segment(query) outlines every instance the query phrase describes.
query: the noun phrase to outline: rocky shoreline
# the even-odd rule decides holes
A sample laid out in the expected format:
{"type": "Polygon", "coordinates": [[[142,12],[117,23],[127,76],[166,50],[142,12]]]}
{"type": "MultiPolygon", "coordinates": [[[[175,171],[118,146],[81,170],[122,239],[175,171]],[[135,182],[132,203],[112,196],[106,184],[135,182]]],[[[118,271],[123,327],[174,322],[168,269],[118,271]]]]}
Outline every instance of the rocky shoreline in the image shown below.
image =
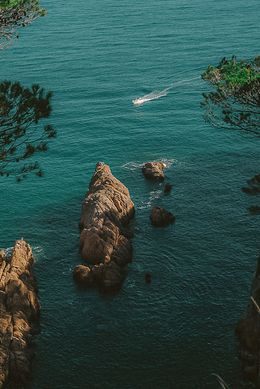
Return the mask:
{"type": "Polygon", "coordinates": [[[3,249],[0,253],[0,388],[4,388],[7,383],[12,387],[22,388],[30,376],[31,364],[34,354],[32,339],[33,335],[39,332],[39,316],[40,308],[37,293],[36,281],[33,272],[33,265],[34,261],[31,247],[23,240],[18,240],[15,244],[10,258],[3,249]]]}
{"type": "Polygon", "coordinates": [[[108,290],[120,288],[125,276],[127,265],[132,259],[132,245],[130,237],[131,235],[129,224],[135,213],[134,205],[131,199],[128,189],[112,174],[109,166],[103,163],[98,163],[89,186],[89,190],[83,203],[80,224],[81,231],[80,240],[81,257],[87,261],[89,265],[79,265],[74,268],[74,279],[80,284],[86,286],[98,286],[103,289],[108,290]]]}

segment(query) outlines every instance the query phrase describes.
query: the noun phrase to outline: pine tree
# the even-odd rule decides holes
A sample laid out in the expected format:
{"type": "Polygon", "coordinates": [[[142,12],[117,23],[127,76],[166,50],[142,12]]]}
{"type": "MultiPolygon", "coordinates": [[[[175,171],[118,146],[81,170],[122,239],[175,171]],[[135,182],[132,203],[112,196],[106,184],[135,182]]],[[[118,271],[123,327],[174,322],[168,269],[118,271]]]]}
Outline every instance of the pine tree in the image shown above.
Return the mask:
{"type": "Polygon", "coordinates": [[[3,176],[15,175],[18,181],[25,178],[28,173],[33,172],[40,177],[43,174],[40,166],[33,158],[37,153],[47,151],[48,147],[48,142],[56,136],[56,132],[50,124],[39,125],[41,121],[48,118],[51,113],[51,104],[52,92],[46,92],[38,85],[34,85],[30,88],[24,87],[18,82],[13,83],[9,81],[0,83],[0,175],[3,176]],[[26,162],[30,158],[32,162],[26,162]]]}

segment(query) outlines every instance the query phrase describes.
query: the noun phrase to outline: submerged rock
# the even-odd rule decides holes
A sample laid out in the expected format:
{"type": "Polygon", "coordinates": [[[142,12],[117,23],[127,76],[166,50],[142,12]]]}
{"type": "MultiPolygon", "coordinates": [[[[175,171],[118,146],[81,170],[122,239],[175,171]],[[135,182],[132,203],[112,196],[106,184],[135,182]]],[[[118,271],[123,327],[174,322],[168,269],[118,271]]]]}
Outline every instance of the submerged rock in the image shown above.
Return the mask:
{"type": "Polygon", "coordinates": [[[170,224],[175,222],[175,216],[170,212],[161,207],[154,207],[151,212],[150,217],[151,223],[156,227],[161,227],[166,226],[170,224]]]}
{"type": "Polygon", "coordinates": [[[252,215],[256,215],[260,214],[260,206],[251,206],[250,208],[249,206],[249,211],[252,215]]]}
{"type": "Polygon", "coordinates": [[[256,175],[247,181],[248,185],[247,187],[243,187],[242,190],[244,192],[251,195],[255,195],[260,193],[260,174],[258,174],[256,175]]]}
{"type": "Polygon", "coordinates": [[[80,243],[82,257],[94,266],[87,267],[82,265],[75,268],[74,273],[74,279],[82,284],[89,285],[94,284],[106,289],[111,289],[120,287],[123,281],[127,264],[132,261],[132,245],[129,237],[130,233],[129,224],[134,215],[134,205],[132,201],[128,190],[118,179],[114,177],[108,165],[102,163],[98,163],[91,181],[88,192],[83,204],[80,224],[81,228],[80,243]]]}
{"type": "Polygon", "coordinates": [[[166,169],[166,164],[162,162],[146,162],[142,167],[142,171],[144,175],[147,179],[161,181],[163,181],[165,177],[164,172],[165,167],[166,169]]]}
{"type": "Polygon", "coordinates": [[[12,387],[22,388],[29,377],[32,359],[34,354],[31,340],[33,335],[39,331],[39,306],[36,283],[32,270],[34,261],[31,248],[24,240],[16,241],[11,257],[7,258],[2,250],[0,256],[0,388],[4,388],[7,383],[12,387]]]}
{"type": "Polygon", "coordinates": [[[171,192],[173,185],[169,183],[166,183],[164,187],[164,194],[169,194],[171,192]]]}
{"type": "Polygon", "coordinates": [[[152,276],[151,273],[146,273],[145,276],[145,282],[149,284],[150,284],[152,280],[152,276]]]}
{"type": "Polygon", "coordinates": [[[243,318],[238,323],[236,327],[236,334],[239,345],[239,355],[241,362],[243,373],[246,378],[255,383],[256,387],[260,389],[260,258],[259,256],[257,268],[252,284],[250,301],[246,312],[243,318]]]}

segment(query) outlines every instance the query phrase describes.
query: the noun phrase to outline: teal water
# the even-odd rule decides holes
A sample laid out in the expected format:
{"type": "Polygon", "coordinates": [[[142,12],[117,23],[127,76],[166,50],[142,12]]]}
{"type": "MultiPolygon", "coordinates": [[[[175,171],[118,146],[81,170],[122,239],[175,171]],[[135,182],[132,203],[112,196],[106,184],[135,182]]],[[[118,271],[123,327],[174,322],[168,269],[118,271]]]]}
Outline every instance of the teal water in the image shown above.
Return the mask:
{"type": "Polygon", "coordinates": [[[45,171],[44,179],[30,177],[20,185],[9,179],[1,179],[1,246],[10,247],[17,238],[23,237],[33,245],[36,256],[36,267],[42,311],[42,331],[36,341],[37,351],[32,382],[27,389],[158,389],[198,389],[219,387],[211,373],[219,374],[236,389],[246,387],[241,381],[233,329],[246,306],[259,247],[259,218],[248,215],[247,207],[257,202],[240,191],[248,178],[259,172],[259,140],[250,134],[213,128],[204,122],[200,106],[201,94],[208,87],[198,77],[207,64],[218,62],[220,58],[234,54],[242,58],[252,58],[259,52],[259,0],[218,0],[152,0],[148,1],[80,0],[72,2],[44,0],[43,4],[48,10],[48,14],[23,31],[13,47],[0,53],[1,79],[17,80],[27,85],[37,83],[54,91],[52,123],[60,133],[48,152],[40,158],[45,171]],[[115,175],[127,185],[137,208],[135,224],[134,259],[122,290],[115,296],[102,296],[97,291],[81,292],[72,281],[72,269],[80,261],[78,224],[82,200],[95,166],[99,160],[109,163],[115,175]],[[161,196],[161,187],[144,181],[139,166],[141,162],[164,158],[170,163],[166,175],[175,188],[170,196],[161,196]],[[176,213],[176,224],[168,229],[154,230],[149,223],[149,208],[157,203],[176,213]],[[162,90],[176,80],[180,81],[167,96],[138,108],[132,107],[131,100],[154,90],[162,90]],[[147,270],[153,274],[152,285],[144,284],[144,274],[147,270]]]}

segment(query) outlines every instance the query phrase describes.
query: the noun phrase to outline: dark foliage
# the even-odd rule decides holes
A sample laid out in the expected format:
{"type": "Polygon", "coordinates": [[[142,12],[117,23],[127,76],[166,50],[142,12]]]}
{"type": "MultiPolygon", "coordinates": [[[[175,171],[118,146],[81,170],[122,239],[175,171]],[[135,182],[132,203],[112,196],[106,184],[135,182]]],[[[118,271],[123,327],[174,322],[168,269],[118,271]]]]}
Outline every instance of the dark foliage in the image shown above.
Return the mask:
{"type": "Polygon", "coordinates": [[[39,4],[39,0],[0,0],[0,49],[5,48],[10,45],[13,40],[13,38],[18,37],[17,32],[19,28],[27,26],[40,16],[45,15],[45,10],[41,8],[39,4]]]}
{"type": "Polygon", "coordinates": [[[18,81],[14,83],[7,81],[0,83],[0,175],[3,176],[15,175],[19,181],[29,173],[33,172],[40,177],[43,173],[38,163],[34,161],[34,155],[38,153],[47,151],[49,141],[56,136],[56,132],[51,125],[47,124],[43,126],[39,125],[41,121],[49,117],[51,113],[51,102],[52,92],[46,92],[38,85],[34,85],[30,88],[23,87],[18,81]],[[31,158],[33,162],[25,162],[31,158]]]}

